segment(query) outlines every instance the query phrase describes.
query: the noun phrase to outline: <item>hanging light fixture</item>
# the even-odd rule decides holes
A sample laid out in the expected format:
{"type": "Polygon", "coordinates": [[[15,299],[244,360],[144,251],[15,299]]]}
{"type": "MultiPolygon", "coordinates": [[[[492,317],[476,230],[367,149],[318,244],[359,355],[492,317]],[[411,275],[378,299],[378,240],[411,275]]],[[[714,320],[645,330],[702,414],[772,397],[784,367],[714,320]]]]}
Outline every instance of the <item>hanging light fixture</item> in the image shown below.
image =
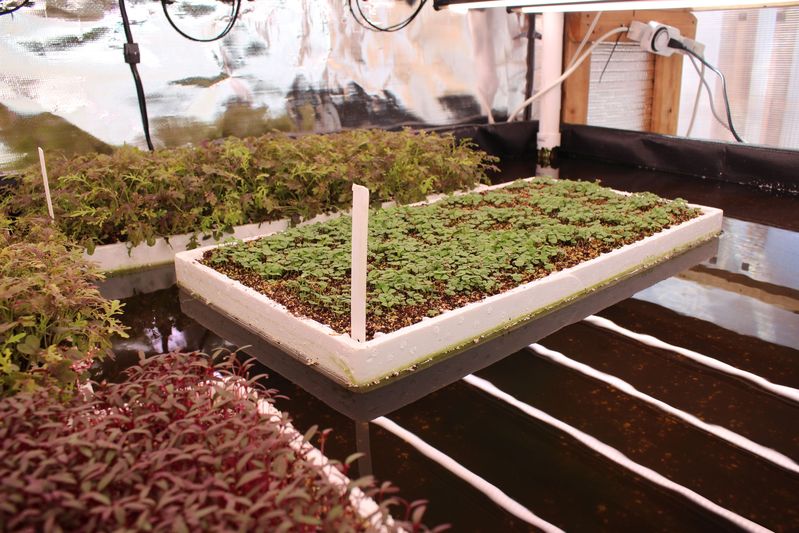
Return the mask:
{"type": "Polygon", "coordinates": [[[519,10],[524,13],[605,11],[673,9],[715,10],[745,8],[772,7],[799,5],[799,0],[434,0],[434,8],[463,12],[473,9],[500,8],[519,10]]]}

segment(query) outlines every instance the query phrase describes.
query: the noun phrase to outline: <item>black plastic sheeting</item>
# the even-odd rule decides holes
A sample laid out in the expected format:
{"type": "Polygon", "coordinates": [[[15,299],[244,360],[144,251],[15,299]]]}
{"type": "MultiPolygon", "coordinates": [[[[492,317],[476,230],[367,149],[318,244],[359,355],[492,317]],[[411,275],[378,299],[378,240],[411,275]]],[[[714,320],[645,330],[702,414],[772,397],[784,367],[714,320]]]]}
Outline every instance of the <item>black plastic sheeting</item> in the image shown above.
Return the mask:
{"type": "MultiPolygon", "coordinates": [[[[582,125],[564,124],[562,128],[562,145],[558,151],[557,158],[593,160],[624,166],[671,173],[695,178],[709,179],[755,187],[772,192],[799,194],[799,151],[748,145],[696,140],[650,133],[582,125]]],[[[505,160],[535,160],[538,121],[521,122],[454,126],[435,130],[452,132],[456,137],[473,139],[480,148],[505,160]]]]}
{"type": "Polygon", "coordinates": [[[572,158],[589,158],[611,163],[751,186],[776,192],[799,194],[799,151],[747,145],[695,140],[656,134],[578,125],[564,125],[562,129],[562,144],[560,156],[572,158]]]}
{"type": "Polygon", "coordinates": [[[470,138],[481,149],[504,160],[511,159],[536,160],[536,139],[538,128],[538,121],[519,122],[457,126],[445,130],[441,129],[437,131],[449,131],[458,138],[470,138]]]}

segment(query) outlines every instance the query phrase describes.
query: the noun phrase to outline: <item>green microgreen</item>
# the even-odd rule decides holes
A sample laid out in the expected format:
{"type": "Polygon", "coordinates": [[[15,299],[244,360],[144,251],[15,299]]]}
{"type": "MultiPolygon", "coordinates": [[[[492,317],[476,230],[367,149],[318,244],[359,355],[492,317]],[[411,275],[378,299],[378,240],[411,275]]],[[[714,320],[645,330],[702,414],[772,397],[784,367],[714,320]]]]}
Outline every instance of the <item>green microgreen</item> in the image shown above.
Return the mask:
{"type": "MultiPolygon", "coordinates": [[[[52,155],[47,160],[57,225],[69,238],[91,251],[96,245],[120,242],[153,244],[157,237],[188,233],[200,236],[220,237],[237,225],[282,219],[297,221],[346,208],[351,202],[351,186],[354,182],[370,188],[374,204],[391,200],[407,203],[423,200],[430,193],[470,189],[483,180],[496,159],[474,148],[470,142],[456,140],[453,136],[411,131],[356,130],[326,135],[310,135],[292,138],[280,133],[242,139],[229,138],[200,145],[146,152],[129,146],[118,149],[109,155],[89,154],[68,159],[52,155]]],[[[9,206],[15,214],[46,213],[41,176],[37,165],[26,170],[9,206]]]]}
{"type": "MultiPolygon", "coordinates": [[[[369,224],[367,318],[369,335],[395,329],[541,277],[632,242],[699,214],[682,200],[667,201],[649,193],[622,195],[595,183],[542,179],[519,181],[499,189],[448,197],[432,204],[371,210],[369,224]]],[[[331,221],[294,228],[279,234],[252,241],[223,246],[205,255],[205,263],[259,290],[296,312],[316,319],[342,332],[347,331],[349,318],[351,218],[346,216],[331,221]]]]}

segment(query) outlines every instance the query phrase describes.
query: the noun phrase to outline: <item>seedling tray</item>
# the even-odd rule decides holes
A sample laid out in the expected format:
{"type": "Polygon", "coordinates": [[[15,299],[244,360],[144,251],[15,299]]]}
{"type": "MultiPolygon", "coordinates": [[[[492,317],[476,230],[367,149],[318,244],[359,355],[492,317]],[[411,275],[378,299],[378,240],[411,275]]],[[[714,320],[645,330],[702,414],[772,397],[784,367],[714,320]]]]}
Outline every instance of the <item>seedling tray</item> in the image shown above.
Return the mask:
{"type": "MultiPolygon", "coordinates": [[[[224,234],[219,239],[190,233],[157,238],[151,246],[145,243],[133,246],[126,242],[122,242],[97,246],[91,254],[85,250],[83,255],[85,259],[94,263],[103,272],[112,276],[153,269],[173,264],[176,253],[185,251],[194,246],[211,246],[219,244],[230,239],[249,239],[274,234],[290,227],[290,222],[287,218],[279,220],[235,226],[233,232],[224,234]]],[[[320,215],[302,223],[307,224],[325,220],[336,215],[320,215]]]]}
{"type": "Polygon", "coordinates": [[[282,305],[254,290],[200,263],[208,247],[181,253],[176,256],[177,284],[191,295],[231,318],[302,363],[313,368],[338,384],[354,391],[364,391],[386,383],[418,368],[428,366],[529,324],[554,309],[559,309],[580,298],[654,266],[715,238],[721,230],[722,211],[710,207],[694,206],[702,212],[697,217],[569,268],[552,273],[545,277],[360,343],[314,320],[293,315],[282,305]]]}
{"type": "Polygon", "coordinates": [[[286,229],[289,225],[287,221],[281,220],[259,224],[251,224],[235,227],[233,234],[228,234],[218,240],[212,238],[204,239],[193,234],[185,234],[175,235],[165,238],[157,238],[152,245],[144,243],[134,246],[124,242],[97,246],[91,254],[84,250],[84,258],[89,261],[95,263],[100,270],[109,274],[120,274],[140,270],[150,269],[170,264],[174,261],[175,254],[188,249],[193,240],[206,245],[213,245],[232,237],[242,239],[268,235],[286,229]]]}
{"type": "Polygon", "coordinates": [[[337,411],[354,420],[366,422],[399,409],[467,375],[482,369],[568,325],[628,298],[634,294],[716,255],[719,238],[714,238],[649,268],[633,272],[574,299],[563,302],[520,326],[474,344],[463,351],[418,366],[415,371],[403,373],[376,386],[367,388],[349,388],[282,350],[280,346],[269,341],[251,327],[184,290],[180,289],[180,305],[183,312],[220,337],[242,348],[247,354],[302,388],[337,411]]]}

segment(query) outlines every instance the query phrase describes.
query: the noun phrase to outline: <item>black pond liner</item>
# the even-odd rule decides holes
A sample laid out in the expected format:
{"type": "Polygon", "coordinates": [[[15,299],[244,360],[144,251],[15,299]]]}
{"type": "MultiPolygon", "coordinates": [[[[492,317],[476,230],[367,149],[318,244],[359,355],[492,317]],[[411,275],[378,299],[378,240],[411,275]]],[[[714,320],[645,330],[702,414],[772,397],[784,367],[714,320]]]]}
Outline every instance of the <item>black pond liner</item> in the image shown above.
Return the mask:
{"type": "MultiPolygon", "coordinates": [[[[622,166],[668,173],[685,177],[712,180],[752,187],[779,194],[799,195],[799,151],[762,146],[698,140],[651,133],[583,125],[563,124],[562,138],[555,167],[567,165],[569,160],[590,160],[622,166]]],[[[457,137],[471,139],[482,149],[501,158],[506,164],[528,162],[528,168],[534,169],[538,121],[484,125],[465,125],[436,128],[436,131],[449,132],[457,137]]]]}
{"type": "MultiPolygon", "coordinates": [[[[699,531],[736,529],[732,524],[630,473],[552,428],[458,381],[389,414],[390,418],[490,482],[546,520],[568,530],[640,530],[699,531]]],[[[605,385],[522,350],[477,373],[500,388],[619,449],[628,456],[730,509],[774,530],[799,529],[799,512],[795,505],[798,477],[605,385]]],[[[566,126],[559,166],[561,178],[602,180],[605,185],[624,190],[649,190],[665,197],[681,196],[690,201],[723,208],[726,215],[799,231],[798,199],[792,192],[797,177],[784,174],[795,154],[780,151],[773,165],[766,150],[711,146],[719,143],[698,143],[704,158],[726,149],[725,162],[699,171],[698,165],[674,172],[648,170],[668,161],[677,140],[649,139],[650,135],[566,126]],[[742,158],[750,162],[752,173],[728,168],[742,158]],[[625,164],[607,162],[614,149],[625,164]],[[624,144],[641,145],[639,149],[624,154],[624,144]]],[[[647,352],[612,333],[593,332],[588,338],[581,323],[558,331],[539,342],[610,373],[625,370],[627,380],[658,398],[661,390],[673,390],[673,400],[706,407],[703,414],[712,424],[723,412],[712,407],[725,399],[715,395],[717,381],[746,410],[724,414],[733,417],[736,431],[792,450],[790,415],[799,420],[799,406],[768,396],[733,378],[698,368],[663,351],[647,352]],[[672,368],[682,382],[671,382],[672,368]],[[613,351],[615,359],[606,359],[605,350],[613,351]]],[[[528,526],[388,432],[373,426],[371,440],[375,475],[399,484],[404,498],[431,500],[426,523],[452,523],[455,531],[529,531],[528,526]]],[[[633,330],[645,332],[720,358],[735,350],[756,374],[771,371],[776,376],[797,376],[798,350],[739,335],[702,320],[680,315],[648,302],[628,299],[599,313],[633,330]],[[785,372],[774,371],[781,364],[785,372]]],[[[124,321],[134,327],[130,340],[120,341],[116,368],[106,367],[108,375],[134,360],[138,349],[154,354],[169,348],[210,351],[230,345],[181,312],[177,287],[127,298],[124,321]]],[[[332,457],[343,458],[355,451],[354,423],[273,370],[259,367],[270,375],[266,383],[290,398],[278,401],[278,407],[290,413],[301,431],[314,424],[335,429],[325,450],[332,457]]],[[[458,135],[471,128],[478,143],[503,156],[498,182],[534,174],[535,123],[459,128],[458,135]]],[[[738,313],[734,306],[720,312],[738,313]]]]}

